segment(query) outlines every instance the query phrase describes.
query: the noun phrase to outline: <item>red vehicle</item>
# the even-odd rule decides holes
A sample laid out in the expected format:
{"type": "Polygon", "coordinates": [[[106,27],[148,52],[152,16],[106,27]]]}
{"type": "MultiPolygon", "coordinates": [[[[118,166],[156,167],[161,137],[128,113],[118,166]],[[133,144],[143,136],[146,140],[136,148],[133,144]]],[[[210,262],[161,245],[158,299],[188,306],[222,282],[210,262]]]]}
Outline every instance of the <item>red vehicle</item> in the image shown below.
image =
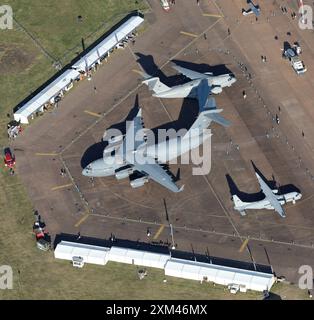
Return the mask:
{"type": "Polygon", "coordinates": [[[15,157],[12,153],[10,149],[11,148],[6,148],[4,151],[4,162],[5,166],[10,167],[8,168],[13,168],[15,164],[15,157]]]}

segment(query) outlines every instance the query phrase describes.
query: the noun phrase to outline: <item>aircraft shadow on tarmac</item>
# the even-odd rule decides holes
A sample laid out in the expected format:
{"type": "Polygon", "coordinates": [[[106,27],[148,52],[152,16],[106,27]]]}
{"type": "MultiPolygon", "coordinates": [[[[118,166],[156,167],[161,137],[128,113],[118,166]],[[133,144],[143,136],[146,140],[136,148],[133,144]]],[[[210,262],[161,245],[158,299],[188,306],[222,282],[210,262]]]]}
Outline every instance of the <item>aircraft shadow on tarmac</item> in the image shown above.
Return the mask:
{"type": "MultiPolygon", "coordinates": [[[[244,202],[254,202],[259,201],[264,199],[265,197],[264,193],[261,191],[254,193],[246,193],[239,190],[239,189],[232,178],[229,174],[226,174],[227,184],[228,182],[229,189],[231,196],[236,195],[244,202]]],[[[296,192],[300,193],[300,191],[297,187],[292,184],[285,185],[281,186],[279,185],[277,186],[274,176],[272,176],[272,180],[268,180],[261,172],[252,161],[253,166],[255,170],[260,176],[268,185],[271,189],[277,189],[278,191],[278,195],[279,195],[291,192],[296,192]]]]}
{"type": "MultiPolygon", "coordinates": [[[[171,87],[177,85],[185,83],[191,81],[191,79],[189,79],[183,75],[179,74],[174,75],[170,76],[166,76],[157,66],[152,55],[146,55],[139,53],[134,53],[138,58],[137,62],[141,65],[142,69],[150,76],[159,77],[160,81],[166,85],[171,87]]],[[[232,71],[224,64],[216,65],[212,66],[203,63],[199,64],[180,60],[175,60],[175,59],[171,61],[177,65],[200,73],[211,72],[215,76],[223,74],[232,74],[232,71]]]]}
{"type": "MultiPolygon", "coordinates": [[[[164,124],[158,127],[154,128],[150,128],[155,136],[155,141],[157,141],[158,129],[173,129],[177,131],[181,129],[189,129],[192,125],[196,119],[198,115],[198,104],[196,100],[188,99],[184,99],[178,119],[164,124]]],[[[86,166],[90,163],[103,157],[103,150],[107,147],[108,143],[107,141],[101,141],[89,147],[84,153],[81,159],[81,166],[83,170],[86,166]]],[[[135,117],[138,112],[140,104],[139,103],[138,95],[137,94],[133,108],[129,112],[125,120],[125,121],[115,124],[106,129],[118,129],[124,135],[126,131],[126,121],[131,121],[135,117]]],[[[156,99],[156,107],[161,107],[158,102],[156,99]]],[[[172,177],[176,179],[180,179],[176,176],[176,177],[172,177]]],[[[164,168],[167,169],[167,166],[164,168]]],[[[144,122],[145,124],[145,117],[144,122]]]]}
{"type": "Polygon", "coordinates": [[[172,62],[181,67],[185,68],[201,73],[209,72],[216,76],[224,74],[233,74],[231,70],[224,64],[214,65],[212,66],[204,63],[198,64],[191,62],[173,59],[172,62]]]}

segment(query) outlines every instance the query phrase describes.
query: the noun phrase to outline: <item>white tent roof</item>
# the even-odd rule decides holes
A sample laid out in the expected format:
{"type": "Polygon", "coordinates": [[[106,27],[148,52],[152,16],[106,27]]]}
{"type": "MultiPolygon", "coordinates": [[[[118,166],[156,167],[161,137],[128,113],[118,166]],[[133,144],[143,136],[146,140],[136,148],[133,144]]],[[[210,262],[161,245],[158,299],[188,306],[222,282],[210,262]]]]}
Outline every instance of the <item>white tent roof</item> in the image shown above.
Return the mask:
{"type": "Polygon", "coordinates": [[[79,75],[79,72],[75,70],[71,69],[67,70],[57,78],[40,92],[29,101],[22,107],[14,113],[14,119],[23,123],[29,123],[27,118],[41,107],[52,98],[58,94],[59,92],[71,83],[71,80],[75,80],[79,75]]]}
{"type": "Polygon", "coordinates": [[[256,271],[247,270],[223,266],[192,261],[180,259],[171,258],[167,263],[165,267],[165,275],[166,275],[201,281],[207,276],[207,280],[223,285],[236,284],[245,285],[247,289],[250,289],[258,291],[269,290],[274,282],[274,278],[273,274],[269,274],[256,271]]]}
{"type": "Polygon", "coordinates": [[[130,264],[134,263],[136,265],[151,267],[159,268],[163,269],[166,263],[170,258],[170,254],[162,254],[145,251],[138,250],[118,247],[111,247],[109,256],[109,260],[112,261],[130,264]]]}
{"type": "Polygon", "coordinates": [[[28,117],[35,112],[51,99],[57,95],[60,91],[70,84],[71,81],[79,77],[79,70],[85,71],[86,69],[90,67],[103,56],[127,35],[129,34],[145,20],[138,16],[132,16],[116,30],[112,34],[107,37],[94,48],[74,64],[71,69],[67,70],[34,97],[14,113],[14,119],[23,123],[28,123],[28,117]]]}
{"type": "Polygon", "coordinates": [[[110,249],[111,248],[96,246],[65,241],[61,241],[56,247],[54,252],[55,258],[67,260],[72,260],[73,257],[82,257],[85,263],[91,263],[96,264],[105,265],[107,261],[107,255],[110,249]]]}
{"type": "Polygon", "coordinates": [[[72,68],[78,69],[84,71],[89,68],[110,50],[114,47],[124,38],[129,34],[142,23],[144,19],[138,16],[133,16],[124,23],[116,30],[102,41],[94,48],[74,64],[72,68]]]}

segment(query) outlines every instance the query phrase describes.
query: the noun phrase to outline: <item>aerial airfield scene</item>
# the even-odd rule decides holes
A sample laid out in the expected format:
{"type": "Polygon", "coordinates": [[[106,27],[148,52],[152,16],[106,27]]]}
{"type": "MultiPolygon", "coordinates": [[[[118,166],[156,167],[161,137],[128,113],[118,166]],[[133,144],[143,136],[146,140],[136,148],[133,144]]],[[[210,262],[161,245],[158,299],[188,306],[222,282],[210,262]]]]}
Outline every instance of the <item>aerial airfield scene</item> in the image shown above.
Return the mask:
{"type": "Polygon", "coordinates": [[[0,263],[0,300],[166,300],[233,300],[313,300],[314,234],[314,36],[313,0],[88,0],[40,1],[8,0],[0,4],[0,96],[2,161],[0,179],[1,186],[0,263]]]}

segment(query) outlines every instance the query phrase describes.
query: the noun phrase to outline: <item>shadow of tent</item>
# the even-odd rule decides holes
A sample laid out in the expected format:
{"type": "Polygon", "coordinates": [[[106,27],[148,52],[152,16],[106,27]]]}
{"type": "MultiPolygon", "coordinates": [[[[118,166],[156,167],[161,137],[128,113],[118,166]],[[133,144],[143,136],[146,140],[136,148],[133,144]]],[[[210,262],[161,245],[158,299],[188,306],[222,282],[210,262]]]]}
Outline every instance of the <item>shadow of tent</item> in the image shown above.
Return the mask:
{"type": "Polygon", "coordinates": [[[264,298],[263,300],[282,300],[281,296],[277,294],[270,292],[269,291],[269,296],[264,298]]]}

